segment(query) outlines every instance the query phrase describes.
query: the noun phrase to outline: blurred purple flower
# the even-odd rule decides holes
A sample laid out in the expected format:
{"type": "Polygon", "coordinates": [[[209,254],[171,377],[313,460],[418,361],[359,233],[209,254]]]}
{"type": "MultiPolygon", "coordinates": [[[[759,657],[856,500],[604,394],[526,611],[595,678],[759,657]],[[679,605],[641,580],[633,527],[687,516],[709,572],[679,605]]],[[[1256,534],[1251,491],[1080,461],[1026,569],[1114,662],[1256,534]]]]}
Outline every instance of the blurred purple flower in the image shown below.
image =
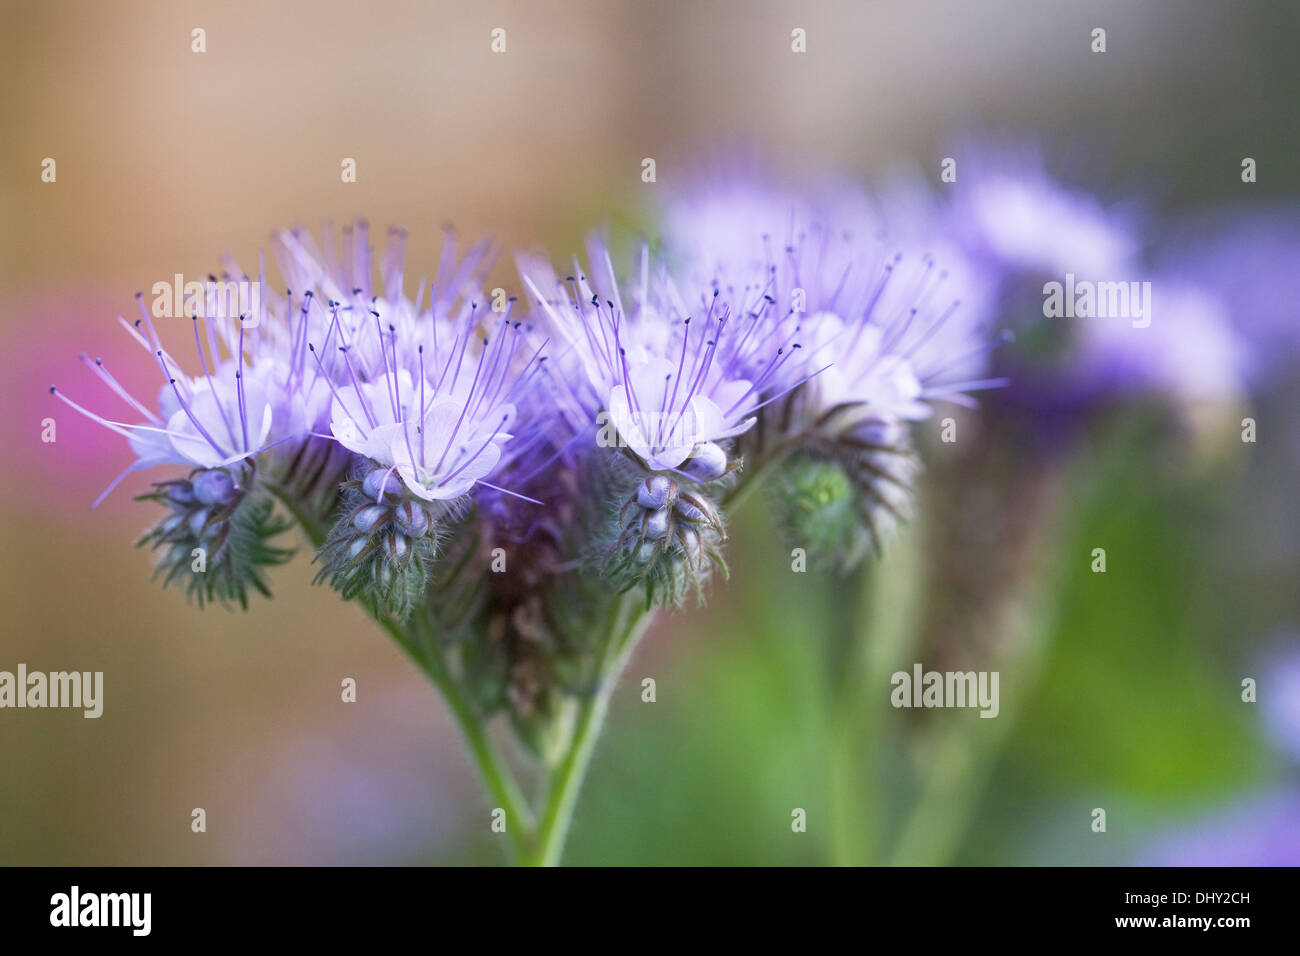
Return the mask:
{"type": "Polygon", "coordinates": [[[1243,370],[1253,388],[1300,362],[1300,298],[1295,295],[1293,275],[1300,266],[1300,212],[1292,207],[1260,212],[1228,211],[1188,222],[1183,229],[1192,235],[1163,258],[1169,267],[1217,294],[1228,307],[1232,328],[1245,346],[1243,370]]]}
{"type": "Polygon", "coordinates": [[[705,178],[671,199],[662,210],[668,256],[695,287],[716,287],[735,299],[739,289],[760,302],[773,323],[772,338],[781,341],[780,328],[800,333],[804,370],[813,377],[805,394],[810,419],[838,406],[856,405],[864,413],[904,422],[927,418],[936,399],[972,406],[970,393],[1004,384],[984,376],[992,346],[988,320],[993,291],[985,276],[916,208],[894,207],[892,216],[880,199],[855,184],[835,180],[809,192],[791,192],[754,173],[705,178]]]}
{"type": "Polygon", "coordinates": [[[1068,320],[1082,323],[1076,355],[1067,372],[1080,386],[1090,386],[1099,396],[1122,397],[1155,392],[1170,397],[1178,407],[1190,407],[1201,403],[1232,402],[1241,395],[1240,371],[1244,358],[1242,345],[1231,329],[1225,305],[1212,294],[1175,276],[1157,276],[1151,280],[1150,325],[1139,328],[1123,318],[1068,320]]]}
{"type": "Polygon", "coordinates": [[[1165,838],[1139,856],[1137,864],[1149,866],[1189,867],[1208,866],[1300,866],[1300,790],[1279,788],[1200,821],[1165,838]]]}
{"type": "MultiPolygon", "coordinates": [[[[1148,850],[1138,862],[1148,865],[1169,866],[1300,866],[1300,789],[1283,787],[1267,791],[1164,837],[1148,850]]],[[[1300,652],[1289,634],[1286,647],[1264,661],[1258,686],[1259,704],[1270,739],[1294,762],[1300,766],[1300,652]]]]}
{"type": "Polygon", "coordinates": [[[962,244],[968,256],[998,276],[1003,319],[1023,343],[998,355],[1001,370],[1018,384],[1002,398],[1049,422],[1052,429],[1112,402],[1158,394],[1182,411],[1203,404],[1235,401],[1240,395],[1244,354],[1225,303],[1186,269],[1154,271],[1143,260],[1138,218],[1132,205],[1111,205],[1048,174],[1043,158],[1028,149],[1017,151],[974,148],[961,166],[958,180],[949,186],[948,231],[962,244]],[[1094,308],[1090,314],[1049,314],[1049,282],[1071,289],[1093,285],[1100,306],[1102,283],[1126,286],[1125,305],[1116,316],[1094,308]],[[1141,314],[1134,304],[1143,296],[1141,314]]]}
{"type": "Polygon", "coordinates": [[[1289,651],[1277,655],[1265,663],[1259,683],[1259,700],[1271,739],[1300,767],[1300,654],[1295,635],[1289,635],[1289,651]]]}
{"type": "Polygon", "coordinates": [[[1024,278],[1059,277],[1068,271],[1087,279],[1119,278],[1138,262],[1140,247],[1137,217],[1132,208],[1109,206],[1094,195],[1065,185],[1047,171],[1043,157],[1031,148],[1010,149],[974,146],[957,152],[963,157],[956,182],[951,184],[948,228],[954,238],[974,260],[1012,284],[1024,278]]]}

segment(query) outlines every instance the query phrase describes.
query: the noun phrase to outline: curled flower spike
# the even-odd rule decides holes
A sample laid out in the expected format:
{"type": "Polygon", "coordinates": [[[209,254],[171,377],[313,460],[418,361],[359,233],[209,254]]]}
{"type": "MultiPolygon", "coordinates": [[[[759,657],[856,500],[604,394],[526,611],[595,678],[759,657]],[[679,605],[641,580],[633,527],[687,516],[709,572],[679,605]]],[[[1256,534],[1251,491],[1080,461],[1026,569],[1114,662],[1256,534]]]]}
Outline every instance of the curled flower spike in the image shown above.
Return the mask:
{"type": "Polygon", "coordinates": [[[389,468],[373,467],[358,480],[344,483],[343,506],[335,525],[316,557],[322,565],[316,576],[317,583],[328,580],[345,599],[361,598],[378,611],[400,621],[407,619],[423,598],[437,551],[437,523],[440,517],[423,502],[411,499],[389,468]]]}
{"type": "Polygon", "coordinates": [[[726,573],[721,547],[726,538],[722,517],[716,506],[698,486],[681,484],[674,479],[661,474],[645,476],[619,510],[616,541],[607,554],[605,573],[624,591],[640,586],[645,587],[647,603],[680,604],[686,593],[693,591],[702,602],[704,586],[714,565],[726,573]]]}
{"type": "MultiPolygon", "coordinates": [[[[400,477],[420,486],[429,499],[462,495],[501,458],[500,446],[510,435],[503,428],[482,452],[464,445],[485,437],[478,428],[487,415],[504,415],[520,381],[519,326],[503,320],[505,348],[473,355],[470,343],[477,325],[472,293],[491,261],[491,245],[482,242],[458,261],[454,237],[448,233],[443,262],[426,306],[424,283],[414,303],[402,294],[404,234],[394,231],[382,265],[383,295],[371,295],[371,254],[365,222],[344,229],[342,251],[327,230],[323,252],[304,231],[278,233],[274,248],[290,288],[282,298],[268,292],[264,261],[255,280],[260,293],[255,313],[228,317],[198,296],[185,299],[198,373],[190,376],[162,341],[142,295],[137,295],[141,317],[133,323],[118,320],[165,377],[156,410],[129,392],[98,359],[81,358],[106,388],[131,410],[134,421],[100,415],[51,386],[51,393],[78,412],[126,438],[137,459],[108,486],[95,505],[131,471],[176,464],[214,474],[247,474],[241,500],[260,484],[294,501],[302,516],[320,522],[333,512],[352,453],[393,464],[401,448],[434,449],[423,419],[439,424],[447,414],[446,401],[459,401],[466,416],[458,433],[445,432],[435,460],[445,458],[441,470],[413,469],[400,477]]],[[[252,281],[229,260],[224,274],[252,281]]],[[[168,541],[176,536],[176,522],[169,523],[168,541]]]]}
{"type": "Polygon", "coordinates": [[[252,491],[254,486],[252,465],[195,471],[187,478],[155,483],[153,491],[136,499],[155,501],[167,508],[167,515],[140,539],[139,545],[149,544],[157,554],[155,577],[161,577],[165,586],[178,584],[201,606],[211,601],[247,608],[249,589],[271,595],[262,569],[287,561],[294,551],[273,546],[271,540],[289,528],[288,522],[273,515],[271,498],[252,491]]]}

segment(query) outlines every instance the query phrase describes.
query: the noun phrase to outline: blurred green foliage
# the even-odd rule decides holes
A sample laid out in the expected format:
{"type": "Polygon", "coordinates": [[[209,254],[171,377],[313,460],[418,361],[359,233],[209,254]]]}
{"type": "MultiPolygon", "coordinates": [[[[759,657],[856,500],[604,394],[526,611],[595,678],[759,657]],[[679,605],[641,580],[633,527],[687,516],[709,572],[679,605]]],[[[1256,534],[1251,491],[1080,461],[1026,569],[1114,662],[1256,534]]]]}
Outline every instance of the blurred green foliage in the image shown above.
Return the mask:
{"type": "MultiPolygon", "coordinates": [[[[1252,594],[1231,591],[1216,576],[1214,515],[1227,516],[1239,479],[1221,464],[1170,466],[1186,455],[1147,415],[1095,432],[1074,468],[1070,512],[1056,539],[1066,573],[1041,626],[1049,642],[1038,686],[1015,715],[953,862],[969,864],[1127,862],[1162,826],[1188,813],[1226,803],[1263,783],[1275,768],[1251,706],[1240,703],[1240,681],[1256,644],[1247,624],[1226,643],[1215,606],[1251,606],[1252,594]],[[1091,833],[1089,811],[1100,805],[1109,811],[1106,836],[1091,833]],[[1107,573],[1091,572],[1092,548],[1107,548],[1107,573]]],[[[739,557],[732,583],[705,613],[678,615],[655,631],[630,669],[576,818],[568,862],[592,864],[808,864],[834,861],[837,841],[858,838],[831,830],[834,740],[827,708],[834,671],[834,638],[859,581],[791,572],[787,555],[770,545],[772,530],[758,508],[738,520],[730,553],[739,557]],[[657,677],[658,702],[640,702],[641,677],[657,677]],[[798,806],[808,812],[808,833],[791,833],[791,811],[798,806]]],[[[880,809],[886,848],[910,807],[906,780],[917,771],[898,751],[876,756],[859,822],[880,809]]],[[[847,693],[887,695],[889,687],[849,686],[847,693]]]]}

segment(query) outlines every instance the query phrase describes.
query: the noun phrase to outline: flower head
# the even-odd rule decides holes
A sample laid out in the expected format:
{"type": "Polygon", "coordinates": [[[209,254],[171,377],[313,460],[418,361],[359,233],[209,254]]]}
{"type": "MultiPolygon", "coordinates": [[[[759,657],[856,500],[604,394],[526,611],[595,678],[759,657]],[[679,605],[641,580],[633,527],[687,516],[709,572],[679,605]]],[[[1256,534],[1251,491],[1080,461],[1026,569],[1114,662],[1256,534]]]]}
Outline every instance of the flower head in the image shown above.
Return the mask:
{"type": "Polygon", "coordinates": [[[1164,270],[1188,284],[1195,284],[1219,299],[1229,316],[1232,331],[1242,350],[1241,372],[1255,389],[1281,379],[1300,359],[1300,304],[1293,290],[1291,275],[1300,256],[1300,220],[1292,213],[1229,210],[1181,224],[1179,234],[1187,236],[1161,258],[1164,270]]]}
{"type": "MultiPolygon", "coordinates": [[[[186,506],[185,521],[165,519],[153,540],[179,545],[180,528],[194,526],[194,538],[230,532],[227,524],[261,484],[297,498],[322,521],[331,516],[341,494],[339,482],[361,462],[390,474],[416,500],[441,503],[466,495],[510,460],[505,448],[515,433],[515,401],[524,393],[541,357],[522,348],[526,334],[508,312],[491,313],[477,303],[478,284],[491,261],[491,246],[481,242],[458,260],[454,238],[448,233],[441,267],[425,302],[425,282],[413,302],[403,293],[404,233],[392,230],[381,267],[382,293],[372,294],[372,253],[364,221],[343,229],[342,249],[329,229],[322,250],[304,230],[277,233],[273,247],[288,287],[283,297],[267,293],[265,263],[260,267],[256,311],[226,317],[199,293],[185,298],[197,370],[187,374],[181,361],[166,347],[141,294],[139,320],[122,326],[153,359],[164,379],[154,408],[131,393],[98,361],[82,358],[104,385],[132,411],[131,421],[98,414],[51,387],[63,402],[126,438],[136,459],[109,488],[131,471],[167,465],[191,468],[189,479],[158,486],[171,510],[186,506]],[[174,497],[193,484],[213,481],[207,476],[228,476],[239,492],[216,508],[174,497]]],[[[413,513],[402,534],[423,537],[430,527],[413,513]]],[[[250,529],[279,530],[280,525],[262,514],[244,524],[250,529]]],[[[228,261],[226,276],[249,277],[228,261]]]]}
{"type": "Polygon", "coordinates": [[[944,214],[949,232],[998,284],[1005,320],[1024,345],[1005,353],[1005,370],[1018,382],[1008,399],[1023,406],[1037,429],[1050,419],[1042,411],[1052,407],[1051,428],[1060,432],[1060,425],[1117,399],[1156,394],[1172,401],[1180,412],[1206,402],[1229,402],[1239,394],[1244,356],[1224,303],[1191,272],[1174,268],[1153,269],[1144,258],[1132,204],[1110,204],[1049,174],[1044,160],[1035,150],[973,149],[944,214]],[[1050,313],[1045,301],[1051,290],[1071,289],[1069,319],[1050,313]],[[1095,294],[1096,304],[1075,309],[1076,298],[1095,294]]]}
{"type": "Polygon", "coordinates": [[[1122,272],[1138,260],[1140,250],[1134,209],[1104,204],[1097,196],[1059,181],[1047,171],[1045,159],[1032,147],[1002,148],[976,145],[963,151],[969,158],[962,163],[960,180],[952,186],[952,200],[945,213],[945,228],[973,259],[1003,281],[1015,281],[1021,277],[1058,277],[1069,271],[1086,279],[1105,279],[1122,272]]]}
{"type": "Polygon", "coordinates": [[[190,318],[200,373],[187,376],[177,359],[164,348],[142,296],[137,296],[142,316],[132,325],[119,318],[126,331],[152,356],[164,379],[155,408],[150,408],[128,391],[98,359],[80,356],[101,382],[135,413],[136,421],[120,421],[95,413],[51,386],[50,391],[71,408],[126,438],[137,460],[106,489],[105,495],[130,471],[171,464],[208,469],[225,467],[254,457],[273,445],[272,432],[278,424],[281,433],[274,444],[307,434],[306,396],[300,380],[287,373],[265,337],[247,332],[243,318],[230,320],[190,318]],[[199,330],[200,320],[207,327],[206,349],[199,330]],[[220,359],[223,347],[230,358],[220,359]]]}
{"type": "Polygon", "coordinates": [[[786,376],[793,383],[807,382],[793,427],[799,428],[833,410],[848,412],[840,421],[849,423],[867,417],[909,421],[928,417],[934,399],[968,403],[967,393],[1000,383],[981,379],[989,349],[986,321],[990,291],[958,252],[932,237],[930,224],[892,222],[877,201],[857,187],[838,182],[809,198],[744,175],[728,182],[701,184],[665,208],[670,257],[699,284],[707,283],[735,300],[755,304],[766,340],[797,342],[800,352],[786,376]]]}
{"type": "Polygon", "coordinates": [[[714,292],[689,303],[661,263],[652,267],[647,247],[640,250],[640,282],[620,286],[604,243],[593,239],[590,257],[601,276],[595,277],[576,262],[574,272],[561,281],[546,263],[531,259],[521,260],[522,279],[536,302],[540,321],[558,344],[550,376],[561,413],[575,432],[583,432],[592,421],[610,425],[619,444],[631,450],[651,471],[697,469],[699,474],[719,478],[727,466],[717,444],[752,428],[765,389],[778,379],[784,348],[767,343],[773,360],[763,369],[756,359],[757,344],[747,338],[745,318],[714,292]]]}

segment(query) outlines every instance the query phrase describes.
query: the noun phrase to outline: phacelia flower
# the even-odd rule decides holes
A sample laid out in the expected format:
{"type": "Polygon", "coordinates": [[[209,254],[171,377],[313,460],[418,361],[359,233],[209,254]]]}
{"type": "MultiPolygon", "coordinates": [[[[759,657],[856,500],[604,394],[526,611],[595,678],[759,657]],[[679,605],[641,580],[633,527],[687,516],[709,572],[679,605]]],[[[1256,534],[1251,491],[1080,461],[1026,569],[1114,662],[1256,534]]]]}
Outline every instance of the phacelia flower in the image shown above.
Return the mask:
{"type": "Polygon", "coordinates": [[[1133,204],[1105,203],[1088,192],[1059,181],[1048,173],[1043,158],[1030,149],[1017,151],[976,148],[968,155],[957,182],[951,185],[944,217],[950,233],[998,284],[1004,319],[1021,343],[1000,355],[1004,371],[1018,383],[1010,399],[1026,404],[1026,412],[1036,420],[1052,419],[1054,428],[1117,399],[1159,394],[1184,412],[1206,402],[1230,402],[1239,394],[1244,358],[1226,306],[1194,273],[1173,268],[1153,269],[1145,259],[1133,204]],[[1064,319],[1047,306],[1048,297],[1058,288],[1079,289],[1084,296],[1094,289],[1120,290],[1121,314],[1100,314],[1096,307],[1064,319]]]}
{"type": "Polygon", "coordinates": [[[810,199],[750,177],[742,176],[727,182],[699,185],[669,204],[664,212],[668,256],[699,284],[708,284],[734,299],[764,302],[762,330],[769,340],[793,337],[802,347],[794,378],[808,377],[809,387],[800,391],[803,417],[792,422],[796,429],[833,408],[890,419],[919,420],[929,416],[932,402],[941,399],[969,405],[968,393],[1001,384],[981,378],[991,346],[988,328],[990,290],[954,247],[940,244],[913,223],[906,229],[889,221],[869,193],[845,183],[826,188],[810,199]]]}
{"type": "MultiPolygon", "coordinates": [[[[404,234],[393,230],[381,268],[382,294],[372,294],[372,252],[365,222],[344,229],[342,250],[328,229],[323,251],[304,230],[277,233],[273,246],[288,288],[283,298],[268,292],[265,262],[259,271],[256,313],[231,316],[213,310],[210,295],[192,294],[184,299],[199,371],[189,374],[164,344],[142,295],[138,297],[141,316],[134,324],[120,320],[132,338],[148,351],[165,379],[154,409],[125,389],[99,361],[82,360],[132,413],[133,421],[100,415],[51,387],[63,402],[126,438],[136,458],[108,490],[131,471],[170,465],[190,468],[187,479],[158,485],[149,498],[165,502],[173,513],[146,538],[179,546],[182,525],[197,537],[225,536],[244,501],[261,500],[261,488],[292,496],[319,520],[327,520],[349,489],[339,484],[353,469],[386,471],[408,496],[427,503],[463,497],[501,465],[516,413],[513,405],[540,358],[525,359],[520,325],[479,305],[475,296],[491,258],[491,247],[482,242],[458,260],[453,236],[448,235],[442,264],[425,303],[425,282],[413,302],[403,294],[404,234]],[[227,476],[237,492],[217,507],[192,507],[211,476],[227,476]],[[500,333],[489,346],[487,331],[500,333]]],[[[419,508],[401,530],[404,537],[423,538],[429,530],[419,508]]],[[[377,551],[404,564],[408,549],[390,535],[377,551]]],[[[224,280],[253,281],[229,261],[224,280]]],[[[280,526],[264,514],[249,525],[267,531],[280,526]]]]}
{"type": "Polygon", "coordinates": [[[1300,361],[1300,302],[1292,289],[1294,264],[1300,261],[1300,219],[1293,212],[1226,210],[1179,224],[1180,240],[1161,257],[1162,271],[1181,277],[1185,283],[1197,285],[1222,302],[1242,351],[1242,374],[1254,389],[1278,380],[1300,361]]]}
{"type": "Polygon", "coordinates": [[[619,284],[606,246],[593,239],[589,255],[598,275],[593,275],[575,262],[573,273],[561,281],[546,263],[530,259],[521,260],[522,279],[535,301],[540,320],[556,343],[550,379],[556,383],[555,398],[574,433],[581,433],[593,422],[609,426],[611,433],[597,439],[627,447],[650,471],[669,471],[711,482],[725,474],[729,466],[719,443],[751,429],[766,392],[779,383],[788,357],[784,346],[748,341],[745,321],[714,293],[689,304],[660,263],[652,267],[648,249],[640,249],[639,282],[619,284]],[[756,351],[765,347],[771,358],[765,368],[759,363],[756,351]]]}
{"type": "Polygon", "coordinates": [[[1017,149],[974,146],[958,151],[962,156],[958,180],[946,188],[951,198],[945,213],[945,230],[979,266],[1003,282],[1015,282],[1026,276],[1060,277],[1068,272],[1090,280],[1118,278],[1138,260],[1141,250],[1137,234],[1137,210],[1129,206],[1106,204],[1089,192],[1064,185],[1047,171],[1044,158],[1030,146],[1017,149]]]}
{"type": "MultiPolygon", "coordinates": [[[[775,403],[749,445],[755,454],[796,454],[789,467],[817,471],[823,476],[778,484],[787,499],[795,487],[824,486],[831,471],[852,483],[860,527],[847,538],[879,544],[909,512],[908,494],[916,469],[906,424],[929,417],[936,400],[972,405],[971,393],[1004,384],[985,375],[989,352],[997,343],[987,329],[993,289],[950,244],[937,240],[933,222],[892,223],[869,194],[853,186],[837,184],[810,198],[782,190],[750,175],[696,186],[664,208],[667,254],[675,269],[698,286],[719,290],[725,300],[744,302],[751,338],[790,346],[793,354],[784,374],[793,387],[764,399],[775,403]]],[[[806,516],[811,523],[801,543],[819,539],[825,522],[796,507],[782,510],[787,531],[806,516]]],[[[831,563],[847,567],[863,549],[837,542],[831,563]]]]}

